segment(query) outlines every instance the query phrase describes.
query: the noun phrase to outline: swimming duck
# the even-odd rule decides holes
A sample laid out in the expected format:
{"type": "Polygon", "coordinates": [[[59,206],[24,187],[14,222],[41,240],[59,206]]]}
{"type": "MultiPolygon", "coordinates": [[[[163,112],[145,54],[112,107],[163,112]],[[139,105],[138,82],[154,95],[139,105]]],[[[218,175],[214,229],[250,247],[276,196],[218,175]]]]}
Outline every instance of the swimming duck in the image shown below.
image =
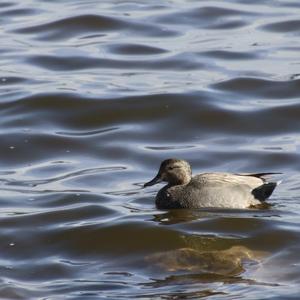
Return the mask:
{"type": "Polygon", "coordinates": [[[234,208],[241,209],[254,207],[258,207],[271,195],[278,183],[276,182],[267,182],[265,176],[279,173],[265,173],[243,174],[221,173],[206,173],[195,175],[193,178],[190,164],[186,161],[179,159],[167,159],[161,163],[158,173],[152,180],[144,184],[144,187],[148,187],[163,181],[168,183],[157,193],[156,200],[156,205],[158,209],[186,208],[206,208],[210,207],[221,208],[234,208]]]}

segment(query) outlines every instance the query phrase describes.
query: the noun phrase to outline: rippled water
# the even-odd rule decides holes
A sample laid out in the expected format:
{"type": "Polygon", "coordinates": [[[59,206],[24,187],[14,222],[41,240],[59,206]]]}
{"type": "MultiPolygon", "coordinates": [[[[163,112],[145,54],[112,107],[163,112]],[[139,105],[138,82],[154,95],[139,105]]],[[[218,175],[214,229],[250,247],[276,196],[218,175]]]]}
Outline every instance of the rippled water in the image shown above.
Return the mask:
{"type": "Polygon", "coordinates": [[[160,1],[4,0],[0,2],[0,122],[1,126],[0,169],[0,219],[1,299],[197,299],[202,298],[225,299],[268,299],[297,298],[300,292],[300,215],[299,211],[300,161],[300,54],[300,2],[296,0],[236,0],[218,1],[166,0],[160,1]],[[284,171],[283,182],[270,198],[271,209],[238,211],[224,210],[188,210],[160,211],[155,209],[154,196],[159,187],[143,190],[141,184],[153,177],[161,161],[170,157],[179,157],[191,161],[195,173],[206,171],[254,172],[261,171],[284,171]]]}

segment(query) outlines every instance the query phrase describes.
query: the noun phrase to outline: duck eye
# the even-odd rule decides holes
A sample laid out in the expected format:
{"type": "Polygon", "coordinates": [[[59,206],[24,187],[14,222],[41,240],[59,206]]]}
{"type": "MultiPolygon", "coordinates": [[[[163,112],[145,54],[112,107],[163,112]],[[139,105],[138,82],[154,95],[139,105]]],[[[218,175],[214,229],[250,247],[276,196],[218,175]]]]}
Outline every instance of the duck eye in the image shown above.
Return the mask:
{"type": "Polygon", "coordinates": [[[176,168],[179,168],[179,166],[175,166],[177,165],[173,166],[169,166],[168,169],[168,170],[172,170],[176,168]]]}

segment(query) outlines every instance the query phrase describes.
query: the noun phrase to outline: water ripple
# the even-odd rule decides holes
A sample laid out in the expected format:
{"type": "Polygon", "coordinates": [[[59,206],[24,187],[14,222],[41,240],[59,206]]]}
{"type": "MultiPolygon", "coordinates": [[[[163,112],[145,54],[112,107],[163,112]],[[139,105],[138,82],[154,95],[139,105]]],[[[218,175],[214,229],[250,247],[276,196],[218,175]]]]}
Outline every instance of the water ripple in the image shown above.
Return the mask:
{"type": "Polygon", "coordinates": [[[300,32],[300,21],[298,20],[289,20],[287,21],[279,22],[268,24],[262,27],[265,31],[266,30],[274,32],[281,32],[285,33],[289,32],[293,33],[294,32],[300,32]]]}
{"type": "Polygon", "coordinates": [[[92,299],[96,298],[151,299],[237,298],[260,299],[266,294],[271,299],[286,299],[299,296],[299,226],[300,116],[299,40],[299,1],[293,0],[162,1],[78,0],[74,1],[32,0],[24,1],[6,0],[0,2],[0,55],[0,190],[0,237],[1,299],[92,299]],[[265,209],[233,210],[219,209],[159,211],[155,207],[155,195],[160,186],[144,189],[143,184],[156,173],[161,161],[171,156],[183,158],[191,163],[194,174],[210,171],[251,172],[281,172],[282,184],[276,188],[265,209]]]}
{"type": "Polygon", "coordinates": [[[131,22],[127,20],[108,16],[96,15],[78,15],[48,23],[39,24],[39,25],[28,26],[25,28],[20,28],[13,31],[22,34],[38,34],[37,38],[42,41],[68,39],[83,33],[87,32],[91,33],[96,32],[104,32],[117,31],[117,32],[129,30],[138,34],[161,37],[177,35],[176,31],[171,31],[161,30],[161,28],[154,25],[149,25],[137,22],[131,22]]]}

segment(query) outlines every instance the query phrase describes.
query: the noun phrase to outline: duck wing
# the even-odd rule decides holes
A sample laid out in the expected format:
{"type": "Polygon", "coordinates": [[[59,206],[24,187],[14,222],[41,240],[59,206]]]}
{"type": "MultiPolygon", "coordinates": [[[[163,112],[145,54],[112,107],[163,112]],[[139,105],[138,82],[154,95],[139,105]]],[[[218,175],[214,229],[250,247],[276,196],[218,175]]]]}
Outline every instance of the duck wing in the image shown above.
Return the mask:
{"type": "Polygon", "coordinates": [[[247,174],[249,173],[243,174],[224,173],[218,172],[220,173],[203,173],[195,176],[193,179],[196,179],[196,181],[204,185],[206,185],[229,186],[227,187],[235,186],[248,186],[249,189],[254,189],[260,186],[265,182],[263,178],[262,178],[256,174],[247,174]],[[258,176],[253,176],[253,175],[257,175],[258,176]]]}
{"type": "Polygon", "coordinates": [[[227,173],[203,173],[195,176],[189,185],[193,185],[199,192],[199,196],[210,200],[208,202],[216,204],[215,206],[221,207],[222,206],[238,208],[243,208],[258,204],[258,201],[264,201],[269,197],[277,186],[277,182],[268,182],[264,176],[273,175],[270,172],[266,173],[237,174],[227,173]]]}
{"type": "Polygon", "coordinates": [[[265,172],[261,173],[238,173],[234,175],[244,176],[260,178],[261,179],[265,182],[268,180],[264,177],[266,176],[277,175],[282,174],[284,173],[276,172],[265,172]]]}

